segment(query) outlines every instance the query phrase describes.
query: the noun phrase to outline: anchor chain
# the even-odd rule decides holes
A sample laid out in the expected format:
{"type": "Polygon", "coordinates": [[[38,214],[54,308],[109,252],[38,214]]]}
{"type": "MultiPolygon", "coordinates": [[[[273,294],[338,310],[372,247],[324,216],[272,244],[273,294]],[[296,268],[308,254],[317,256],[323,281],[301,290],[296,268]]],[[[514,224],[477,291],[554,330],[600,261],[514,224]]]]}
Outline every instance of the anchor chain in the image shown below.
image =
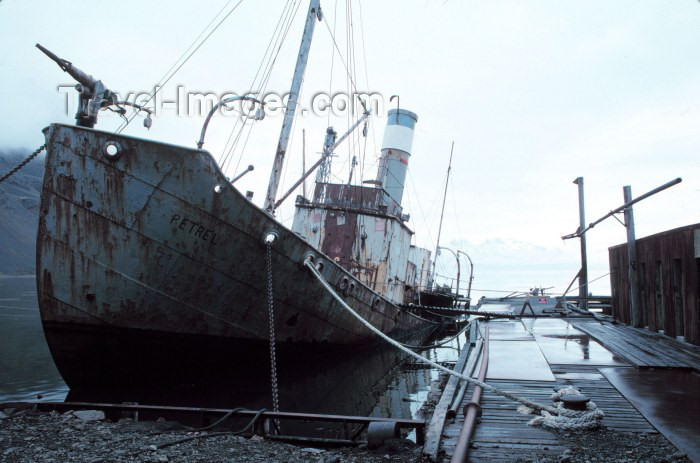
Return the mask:
{"type": "Polygon", "coordinates": [[[271,374],[272,403],[274,412],[279,412],[279,399],[278,382],[276,362],[276,349],[275,334],[274,313],[273,290],[272,267],[272,246],[268,244],[267,249],[268,303],[269,325],[270,356],[271,374]]]}
{"type": "Polygon", "coordinates": [[[41,146],[19,164],[7,173],[0,178],[0,183],[1,183],[13,175],[21,169],[33,159],[42,151],[46,148],[46,144],[44,144],[41,146]]]}

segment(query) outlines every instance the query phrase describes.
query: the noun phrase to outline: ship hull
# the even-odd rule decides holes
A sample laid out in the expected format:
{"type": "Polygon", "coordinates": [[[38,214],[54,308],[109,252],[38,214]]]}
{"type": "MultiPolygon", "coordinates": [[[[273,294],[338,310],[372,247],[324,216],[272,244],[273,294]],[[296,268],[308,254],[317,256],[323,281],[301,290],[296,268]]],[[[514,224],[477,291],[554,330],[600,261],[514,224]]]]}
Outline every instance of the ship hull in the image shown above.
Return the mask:
{"type": "Polygon", "coordinates": [[[382,341],[345,310],[302,265],[308,254],[323,263],[322,276],[336,288],[345,288],[344,301],[382,332],[404,343],[419,344],[436,328],[436,324],[409,314],[360,283],[349,273],[249,201],[229,183],[208,152],[81,128],[54,124],[46,130],[47,146],[46,170],[42,190],[37,248],[37,281],[40,310],[49,346],[59,369],[71,388],[140,381],[131,372],[150,381],[169,378],[166,372],[179,361],[192,364],[194,376],[218,367],[220,358],[247,368],[269,369],[268,257],[272,264],[272,293],[276,336],[281,357],[303,359],[315,353],[360,349],[382,341]],[[269,250],[262,240],[272,232],[277,238],[269,250]]]}

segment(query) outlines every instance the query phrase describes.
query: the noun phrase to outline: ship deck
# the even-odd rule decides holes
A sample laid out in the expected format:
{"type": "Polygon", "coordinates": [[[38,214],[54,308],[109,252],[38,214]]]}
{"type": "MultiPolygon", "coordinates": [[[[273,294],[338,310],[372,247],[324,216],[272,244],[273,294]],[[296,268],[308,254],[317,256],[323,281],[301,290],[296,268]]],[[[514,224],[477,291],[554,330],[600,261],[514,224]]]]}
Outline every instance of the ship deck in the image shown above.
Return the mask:
{"type": "MultiPolygon", "coordinates": [[[[478,321],[480,333],[488,324],[490,332],[490,352],[486,382],[498,388],[543,404],[552,405],[550,397],[556,386],[575,386],[605,412],[602,427],[614,431],[647,435],[660,433],[693,461],[700,461],[700,425],[696,418],[700,412],[700,402],[696,398],[700,385],[700,348],[658,334],[577,315],[568,318],[535,308],[535,317],[512,320],[478,321]]],[[[562,434],[527,425],[534,416],[518,413],[518,404],[484,390],[481,401],[482,415],[476,426],[468,454],[468,461],[516,461],[520,458],[539,456],[557,459],[575,445],[562,434]]],[[[471,400],[472,388],[470,384],[454,419],[436,416],[427,430],[427,452],[432,451],[446,462],[452,457],[464,422],[463,407],[471,400]],[[442,420],[444,428],[435,425],[442,420]],[[431,436],[434,447],[430,450],[431,436]]],[[[495,302],[480,306],[487,311],[521,311],[520,305],[508,307],[495,302]]],[[[436,414],[444,413],[451,398],[442,398],[436,409],[436,414]]]]}

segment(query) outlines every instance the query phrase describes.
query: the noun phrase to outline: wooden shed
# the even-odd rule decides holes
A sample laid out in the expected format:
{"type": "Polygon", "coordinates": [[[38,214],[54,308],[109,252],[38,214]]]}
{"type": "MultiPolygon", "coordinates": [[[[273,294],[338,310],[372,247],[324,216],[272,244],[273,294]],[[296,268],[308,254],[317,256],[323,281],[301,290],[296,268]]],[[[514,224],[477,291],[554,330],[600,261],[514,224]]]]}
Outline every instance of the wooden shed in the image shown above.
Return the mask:
{"type": "MultiPolygon", "coordinates": [[[[640,326],[674,337],[679,337],[693,344],[700,345],[700,223],[641,238],[636,241],[639,313],[640,326]]],[[[632,319],[630,308],[630,292],[627,244],[621,244],[608,249],[611,274],[612,314],[617,321],[630,324],[632,319]]]]}

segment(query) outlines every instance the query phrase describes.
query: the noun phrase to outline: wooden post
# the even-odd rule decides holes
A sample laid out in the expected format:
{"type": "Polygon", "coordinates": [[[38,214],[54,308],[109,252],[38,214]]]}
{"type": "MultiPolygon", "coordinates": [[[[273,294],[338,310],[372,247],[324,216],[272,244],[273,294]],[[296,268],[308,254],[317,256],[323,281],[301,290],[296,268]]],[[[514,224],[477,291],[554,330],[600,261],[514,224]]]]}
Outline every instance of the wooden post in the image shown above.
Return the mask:
{"type": "MultiPolygon", "coordinates": [[[[639,292],[637,274],[636,247],[635,228],[633,210],[632,206],[628,206],[624,211],[625,224],[627,232],[628,268],[630,311],[631,324],[635,327],[642,327],[642,319],[640,311],[640,307],[638,302],[639,292]]],[[[632,199],[631,186],[623,186],[624,203],[629,203],[632,199]]]]}
{"type": "MultiPolygon", "coordinates": [[[[579,297],[581,298],[579,304],[582,309],[587,310],[587,306],[588,288],[587,265],[587,258],[586,237],[585,233],[580,236],[581,254],[581,269],[579,273],[579,297]]],[[[585,218],[584,193],[584,184],[583,177],[578,177],[572,182],[578,185],[579,209],[580,226],[579,231],[583,231],[586,227],[585,218]]]]}

